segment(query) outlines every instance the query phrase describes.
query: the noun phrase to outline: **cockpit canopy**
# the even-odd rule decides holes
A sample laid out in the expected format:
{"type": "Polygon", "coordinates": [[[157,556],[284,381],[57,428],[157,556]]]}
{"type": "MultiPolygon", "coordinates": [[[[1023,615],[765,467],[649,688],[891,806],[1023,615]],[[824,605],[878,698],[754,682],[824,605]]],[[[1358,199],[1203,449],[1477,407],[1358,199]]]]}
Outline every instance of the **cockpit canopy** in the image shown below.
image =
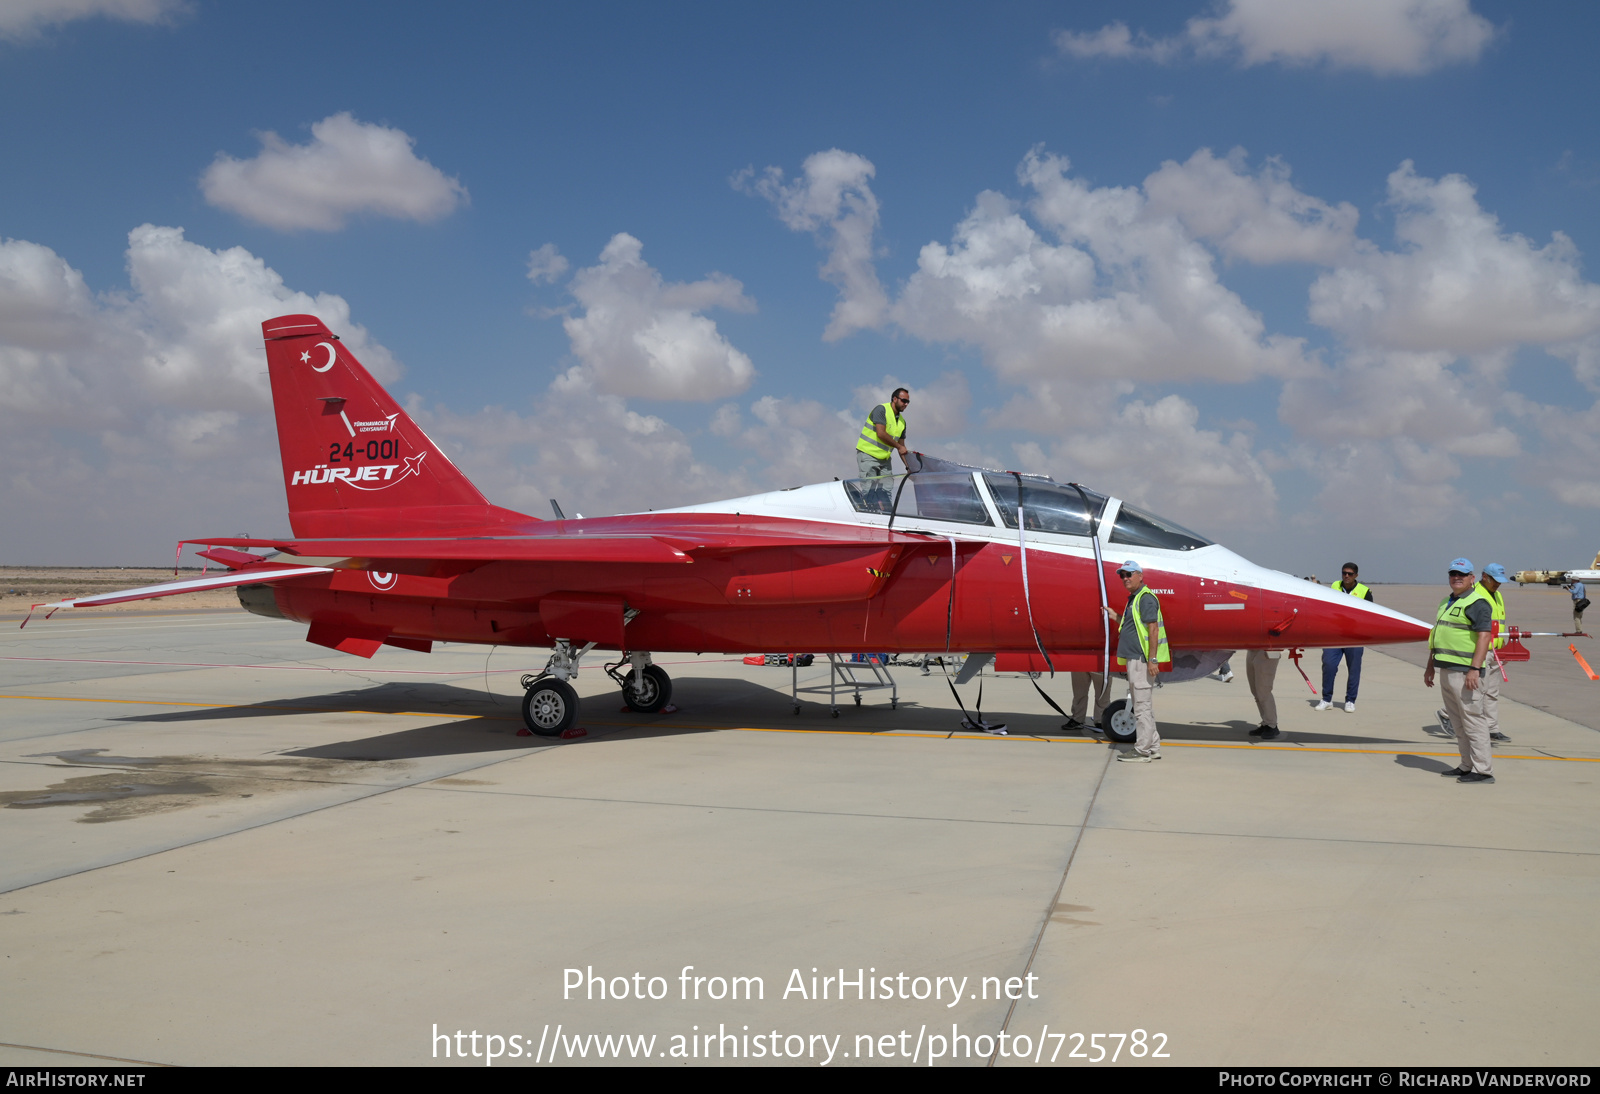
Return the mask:
{"type": "Polygon", "coordinates": [[[994,523],[984,499],[985,492],[1006,528],[1017,528],[1019,507],[1027,531],[1088,538],[1095,526],[1111,514],[1113,522],[1107,542],[1132,547],[1187,551],[1211,545],[1212,541],[1173,522],[1129,504],[1080,486],[1058,484],[1041,477],[975,469],[943,470],[844,481],[842,485],[853,508],[860,513],[890,516],[892,526],[912,518],[993,527],[994,523]]]}

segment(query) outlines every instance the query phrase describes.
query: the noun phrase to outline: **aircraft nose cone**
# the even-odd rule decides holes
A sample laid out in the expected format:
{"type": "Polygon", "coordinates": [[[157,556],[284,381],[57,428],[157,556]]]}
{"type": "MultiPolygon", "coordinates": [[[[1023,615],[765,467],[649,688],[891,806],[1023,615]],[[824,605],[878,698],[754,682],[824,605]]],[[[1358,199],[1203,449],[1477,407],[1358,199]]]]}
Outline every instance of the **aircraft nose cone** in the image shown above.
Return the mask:
{"type": "Polygon", "coordinates": [[[1431,630],[1429,624],[1394,611],[1376,608],[1363,601],[1333,604],[1307,598],[1299,606],[1299,617],[1294,628],[1298,642],[1310,646],[1335,647],[1353,647],[1426,641],[1431,630]]]}

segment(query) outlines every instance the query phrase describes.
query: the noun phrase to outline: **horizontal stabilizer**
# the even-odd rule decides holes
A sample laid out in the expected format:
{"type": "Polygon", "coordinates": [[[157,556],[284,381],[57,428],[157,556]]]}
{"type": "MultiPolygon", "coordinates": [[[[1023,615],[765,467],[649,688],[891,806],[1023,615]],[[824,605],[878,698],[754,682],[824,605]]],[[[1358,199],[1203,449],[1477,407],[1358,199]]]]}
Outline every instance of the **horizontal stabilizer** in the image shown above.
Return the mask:
{"type": "Polygon", "coordinates": [[[225,566],[231,570],[238,570],[248,566],[256,565],[264,561],[262,556],[248,552],[234,550],[230,548],[218,547],[210,550],[197,552],[200,557],[213,561],[225,566]]]}

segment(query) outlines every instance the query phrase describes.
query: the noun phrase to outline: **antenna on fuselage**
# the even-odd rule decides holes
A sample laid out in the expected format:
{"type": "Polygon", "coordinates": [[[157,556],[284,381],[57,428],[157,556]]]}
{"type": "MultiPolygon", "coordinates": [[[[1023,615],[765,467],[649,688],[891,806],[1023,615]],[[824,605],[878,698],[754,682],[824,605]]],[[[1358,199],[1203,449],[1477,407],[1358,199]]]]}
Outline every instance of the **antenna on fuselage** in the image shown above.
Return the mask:
{"type": "Polygon", "coordinates": [[[552,498],[550,501],[556,520],[566,520],[564,514],[557,500],[552,498]]]}

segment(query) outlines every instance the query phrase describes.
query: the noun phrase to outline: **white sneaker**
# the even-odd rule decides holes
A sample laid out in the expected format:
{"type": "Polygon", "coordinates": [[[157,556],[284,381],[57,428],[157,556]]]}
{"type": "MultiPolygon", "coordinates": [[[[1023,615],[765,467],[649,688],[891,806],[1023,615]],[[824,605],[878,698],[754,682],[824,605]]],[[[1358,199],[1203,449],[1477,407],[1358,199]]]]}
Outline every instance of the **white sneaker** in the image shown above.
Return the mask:
{"type": "Polygon", "coordinates": [[[1220,682],[1227,683],[1231,682],[1234,677],[1233,671],[1229,671],[1224,675],[1220,675],[1218,678],[1220,682]]]}
{"type": "Polygon", "coordinates": [[[1332,709],[1332,704],[1326,700],[1320,700],[1314,709],[1320,711],[1332,709]]]}
{"type": "Polygon", "coordinates": [[[1344,711],[1348,713],[1353,713],[1355,709],[1355,705],[1353,701],[1349,702],[1346,702],[1343,707],[1344,711]]]}

